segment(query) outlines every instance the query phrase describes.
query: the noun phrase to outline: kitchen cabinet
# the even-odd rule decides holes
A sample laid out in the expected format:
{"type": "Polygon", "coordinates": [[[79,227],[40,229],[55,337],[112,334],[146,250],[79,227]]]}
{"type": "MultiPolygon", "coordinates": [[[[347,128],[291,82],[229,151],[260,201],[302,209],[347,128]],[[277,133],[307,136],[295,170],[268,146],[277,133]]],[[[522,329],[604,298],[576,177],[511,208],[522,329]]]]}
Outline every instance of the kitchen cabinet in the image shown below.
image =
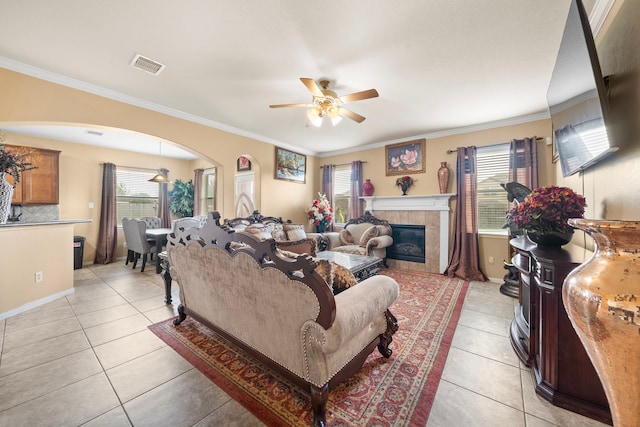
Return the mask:
{"type": "MultiPolygon", "coordinates": [[[[11,150],[21,150],[28,149],[31,153],[29,159],[36,169],[23,172],[20,177],[20,182],[16,185],[12,200],[12,204],[24,205],[37,204],[59,204],[59,157],[60,151],[36,148],[20,147],[6,145],[6,149],[11,150]]],[[[12,177],[8,176],[6,181],[13,183],[12,177]]]]}

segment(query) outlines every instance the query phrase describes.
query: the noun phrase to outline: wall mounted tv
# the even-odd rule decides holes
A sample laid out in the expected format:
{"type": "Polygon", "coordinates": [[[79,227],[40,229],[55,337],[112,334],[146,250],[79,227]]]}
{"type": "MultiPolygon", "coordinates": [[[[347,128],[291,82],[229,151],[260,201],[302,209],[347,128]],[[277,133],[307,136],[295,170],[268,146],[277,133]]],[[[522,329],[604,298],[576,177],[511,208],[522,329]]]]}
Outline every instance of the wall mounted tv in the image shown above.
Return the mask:
{"type": "Polygon", "coordinates": [[[609,113],[607,96],[593,37],[585,10],[580,0],[571,0],[565,28],[547,94],[547,99],[551,116],[556,147],[564,178],[590,167],[619,148],[611,146],[607,125],[609,113]]]}

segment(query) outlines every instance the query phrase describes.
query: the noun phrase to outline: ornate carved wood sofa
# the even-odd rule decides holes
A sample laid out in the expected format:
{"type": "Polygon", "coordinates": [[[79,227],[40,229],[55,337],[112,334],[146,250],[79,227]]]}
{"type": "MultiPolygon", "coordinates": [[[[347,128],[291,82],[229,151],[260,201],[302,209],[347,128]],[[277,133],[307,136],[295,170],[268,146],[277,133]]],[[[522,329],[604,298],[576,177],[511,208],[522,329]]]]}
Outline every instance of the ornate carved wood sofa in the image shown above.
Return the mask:
{"type": "Polygon", "coordinates": [[[383,357],[390,357],[392,352],[389,346],[398,327],[396,319],[388,309],[399,296],[398,283],[386,276],[374,276],[335,296],[316,269],[317,263],[307,254],[290,259],[280,253],[273,239],[260,240],[249,234],[235,232],[228,227],[219,225],[219,214],[211,211],[207,222],[202,228],[177,230],[169,236],[168,251],[172,275],[180,286],[179,317],[173,322],[178,326],[188,315],[208,326],[280,373],[309,393],[313,410],[313,425],[322,426],[326,424],[326,405],[329,389],[359,371],[368,355],[377,347],[383,357]]]}

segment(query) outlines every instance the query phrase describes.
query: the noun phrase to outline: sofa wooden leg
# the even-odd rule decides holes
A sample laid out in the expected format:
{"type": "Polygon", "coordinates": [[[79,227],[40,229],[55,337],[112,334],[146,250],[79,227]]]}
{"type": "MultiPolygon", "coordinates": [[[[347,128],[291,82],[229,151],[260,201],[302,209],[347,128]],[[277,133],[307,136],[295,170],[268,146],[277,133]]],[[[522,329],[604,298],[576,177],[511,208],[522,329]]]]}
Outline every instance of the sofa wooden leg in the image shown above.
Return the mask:
{"type": "Polygon", "coordinates": [[[397,320],[393,314],[388,310],[385,311],[385,316],[387,324],[387,328],[385,332],[380,335],[380,342],[378,345],[378,350],[385,358],[389,358],[392,354],[392,350],[390,349],[390,345],[392,341],[392,336],[398,329],[398,324],[397,320]]]}
{"type": "Polygon", "coordinates": [[[180,304],[178,307],[177,312],[178,310],[178,317],[174,320],[173,324],[177,326],[178,325],[183,322],[186,318],[186,316],[185,309],[183,304],[180,304]]]}
{"type": "Polygon", "coordinates": [[[326,427],[326,405],[328,398],[328,384],[326,384],[320,388],[314,385],[310,386],[312,409],[313,407],[313,423],[314,427],[326,427]]]}

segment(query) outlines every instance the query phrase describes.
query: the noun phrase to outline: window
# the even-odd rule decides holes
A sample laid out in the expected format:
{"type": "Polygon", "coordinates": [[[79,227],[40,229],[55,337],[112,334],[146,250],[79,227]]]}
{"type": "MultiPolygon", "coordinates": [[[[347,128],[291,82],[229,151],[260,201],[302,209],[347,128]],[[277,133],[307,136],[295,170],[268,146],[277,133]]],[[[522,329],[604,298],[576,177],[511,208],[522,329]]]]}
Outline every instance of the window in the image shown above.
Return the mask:
{"type": "Polygon", "coordinates": [[[131,218],[138,218],[146,216],[158,216],[159,183],[149,182],[147,181],[156,174],[152,171],[146,171],[122,168],[118,167],[116,170],[116,206],[117,224],[121,225],[122,219],[126,217],[131,218]]]}
{"type": "Polygon", "coordinates": [[[350,218],[349,199],[350,201],[351,173],[351,164],[347,165],[339,165],[335,167],[333,181],[333,203],[335,214],[334,222],[338,224],[345,224],[350,218]]]}
{"type": "Polygon", "coordinates": [[[477,203],[478,227],[480,232],[485,231],[504,231],[505,217],[508,207],[507,194],[500,184],[508,182],[509,172],[509,154],[510,144],[506,143],[484,147],[478,147],[476,156],[477,188],[477,203]]]}
{"type": "Polygon", "coordinates": [[[216,178],[217,168],[211,168],[209,169],[205,169],[203,173],[202,186],[202,195],[200,195],[201,199],[204,203],[203,210],[201,210],[201,213],[208,215],[208,213],[216,210],[216,178]]]}

